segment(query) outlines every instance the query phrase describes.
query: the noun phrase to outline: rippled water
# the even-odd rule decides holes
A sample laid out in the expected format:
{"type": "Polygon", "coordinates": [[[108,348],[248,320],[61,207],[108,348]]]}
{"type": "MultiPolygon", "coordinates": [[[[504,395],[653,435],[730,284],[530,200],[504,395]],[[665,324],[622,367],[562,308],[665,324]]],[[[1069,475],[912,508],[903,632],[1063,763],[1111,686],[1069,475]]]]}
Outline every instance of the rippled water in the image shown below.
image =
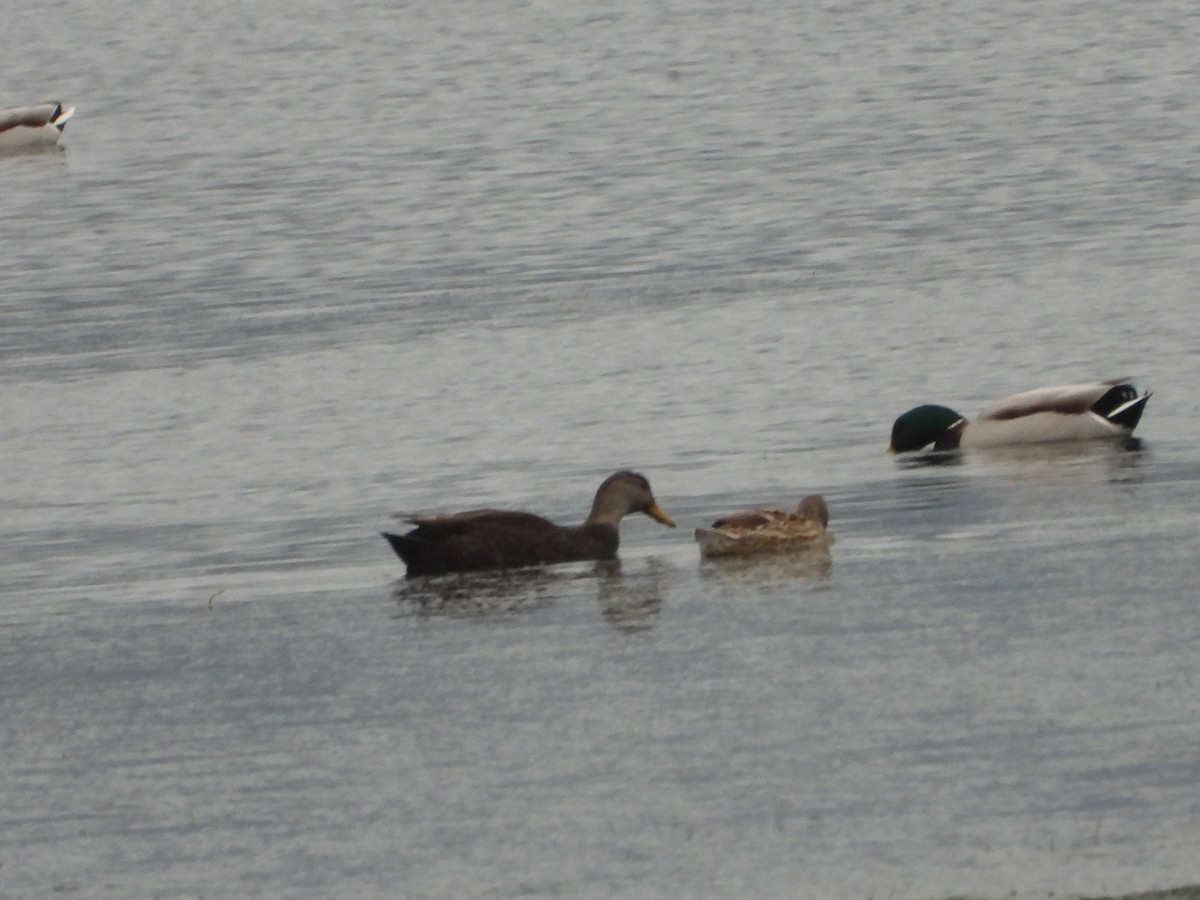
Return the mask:
{"type": "Polygon", "coordinates": [[[181,5],[100,2],[0,8],[5,105],[58,97],[78,105],[59,152],[0,159],[0,501],[6,550],[0,571],[0,896],[897,897],[1128,891],[1200,881],[1195,585],[1200,317],[1193,295],[1200,243],[1199,10],[1179,2],[1130,9],[1114,3],[651,5],[503,4],[181,5]],[[409,583],[377,532],[396,510],[508,505],[578,520],[602,477],[622,466],[644,471],[680,531],[627,519],[620,564],[409,583]],[[884,455],[891,418],[918,401],[943,401],[970,415],[1000,395],[1035,385],[1128,375],[1154,392],[1135,446],[915,464],[884,455]],[[794,560],[753,566],[700,563],[689,529],[719,513],[818,491],[829,499],[837,541],[828,567],[794,560]]]}

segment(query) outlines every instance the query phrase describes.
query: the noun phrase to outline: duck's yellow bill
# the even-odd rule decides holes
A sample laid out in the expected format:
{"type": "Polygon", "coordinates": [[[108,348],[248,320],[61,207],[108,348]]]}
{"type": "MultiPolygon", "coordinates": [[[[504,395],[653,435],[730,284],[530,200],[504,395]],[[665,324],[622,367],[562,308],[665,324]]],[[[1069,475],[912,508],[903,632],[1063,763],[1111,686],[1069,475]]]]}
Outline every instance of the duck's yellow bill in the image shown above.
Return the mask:
{"type": "Polygon", "coordinates": [[[889,454],[894,454],[897,452],[893,445],[889,444],[886,451],[889,454]]]}
{"type": "Polygon", "coordinates": [[[644,512],[656,521],[664,525],[675,528],[676,524],[656,503],[652,503],[644,512]]]}

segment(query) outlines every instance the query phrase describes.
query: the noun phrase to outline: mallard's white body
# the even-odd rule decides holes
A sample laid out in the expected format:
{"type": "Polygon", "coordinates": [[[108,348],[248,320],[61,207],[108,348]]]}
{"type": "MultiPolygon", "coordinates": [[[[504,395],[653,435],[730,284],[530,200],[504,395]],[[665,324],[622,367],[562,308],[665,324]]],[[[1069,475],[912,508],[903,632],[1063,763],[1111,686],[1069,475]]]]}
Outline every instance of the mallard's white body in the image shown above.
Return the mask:
{"type": "Polygon", "coordinates": [[[1091,409],[1112,387],[1112,382],[1045,387],[1011,395],[991,405],[962,429],[960,446],[964,448],[998,446],[1012,444],[1097,440],[1130,435],[1131,430],[1119,424],[1119,413],[1123,410],[1145,402],[1145,397],[1130,400],[1112,413],[1117,422],[1098,414],[1091,409]]]}
{"type": "Polygon", "coordinates": [[[1008,396],[985,409],[977,419],[970,420],[948,407],[935,404],[924,404],[909,410],[894,421],[889,451],[901,453],[919,451],[932,446],[935,451],[1040,443],[1073,442],[1129,437],[1136,427],[1151,394],[1139,394],[1133,384],[1119,379],[1110,381],[1039,388],[1008,396]]]}
{"type": "Polygon", "coordinates": [[[22,151],[49,148],[57,145],[67,122],[74,113],[74,108],[57,102],[49,102],[27,106],[0,108],[0,152],[22,151]]]}

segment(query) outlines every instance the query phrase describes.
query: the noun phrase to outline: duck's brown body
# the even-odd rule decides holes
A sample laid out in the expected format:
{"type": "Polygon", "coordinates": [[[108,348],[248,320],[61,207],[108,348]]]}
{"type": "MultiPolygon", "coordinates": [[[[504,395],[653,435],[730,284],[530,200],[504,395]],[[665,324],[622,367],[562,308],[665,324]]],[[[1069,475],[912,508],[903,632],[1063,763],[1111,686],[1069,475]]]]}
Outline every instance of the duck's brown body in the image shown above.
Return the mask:
{"type": "Polygon", "coordinates": [[[416,528],[403,535],[384,533],[384,537],[406,564],[408,576],[443,574],[451,572],[520,567],[592,559],[608,559],[616,557],[620,534],[615,526],[605,524],[562,527],[532,513],[498,510],[479,510],[432,518],[413,517],[416,528]]]}
{"type": "Polygon", "coordinates": [[[631,512],[642,512],[662,523],[675,527],[669,517],[656,505],[646,478],[631,472],[618,472],[601,484],[587,520],[579,526],[561,526],[535,514],[519,511],[484,509],[439,516],[411,516],[407,519],[418,526],[405,534],[383,533],[386,540],[405,564],[409,577],[493,569],[514,568],[586,560],[614,559],[619,546],[619,520],[631,512]]]}
{"type": "Polygon", "coordinates": [[[826,529],[829,518],[828,506],[820,495],[809,495],[793,510],[765,508],[736,513],[718,519],[708,528],[695,529],[695,537],[705,558],[774,554],[816,549],[827,550],[834,540],[826,529]]]}

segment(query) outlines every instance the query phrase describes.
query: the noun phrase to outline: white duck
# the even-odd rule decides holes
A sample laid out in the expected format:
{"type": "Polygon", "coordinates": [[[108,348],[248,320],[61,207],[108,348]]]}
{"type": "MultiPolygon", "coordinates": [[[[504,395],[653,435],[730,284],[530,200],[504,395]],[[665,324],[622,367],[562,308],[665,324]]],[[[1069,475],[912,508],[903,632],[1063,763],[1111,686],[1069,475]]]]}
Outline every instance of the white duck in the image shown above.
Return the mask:
{"type": "Polygon", "coordinates": [[[57,145],[67,122],[76,109],[55,101],[26,106],[0,108],[0,152],[42,149],[57,145]]]}
{"type": "Polygon", "coordinates": [[[897,418],[893,426],[889,452],[900,453],[922,450],[931,445],[938,450],[1047,442],[1110,439],[1130,436],[1138,424],[1150,394],[1139,395],[1134,385],[1121,380],[1040,388],[1012,395],[996,402],[970,421],[948,407],[933,405],[918,406],[897,418]]]}

